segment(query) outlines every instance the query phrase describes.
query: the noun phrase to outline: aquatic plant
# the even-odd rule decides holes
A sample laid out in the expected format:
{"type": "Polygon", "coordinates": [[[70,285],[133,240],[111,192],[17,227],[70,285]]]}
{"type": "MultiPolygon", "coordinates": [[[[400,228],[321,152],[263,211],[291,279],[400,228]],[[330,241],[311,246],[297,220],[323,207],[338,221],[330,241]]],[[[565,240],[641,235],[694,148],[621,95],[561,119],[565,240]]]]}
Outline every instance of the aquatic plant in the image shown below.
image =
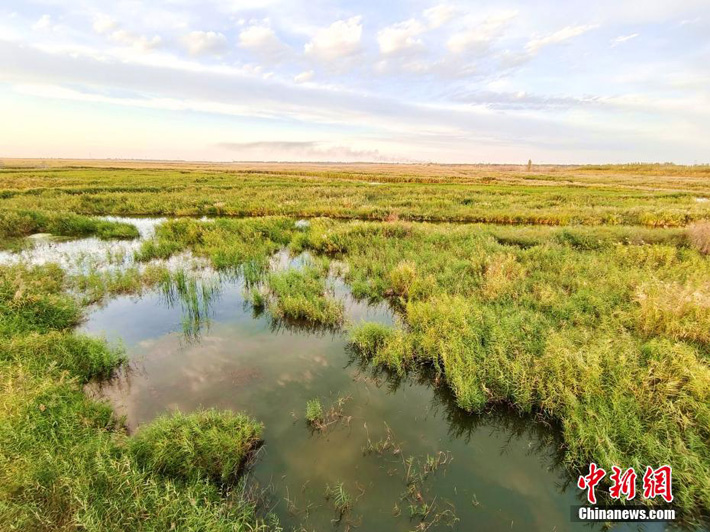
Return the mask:
{"type": "Polygon", "coordinates": [[[306,419],[310,424],[315,425],[320,425],[323,421],[323,410],[321,402],[317,397],[308,401],[306,407],[306,419]]]}
{"type": "Polygon", "coordinates": [[[338,482],[332,486],[328,485],[327,484],[325,494],[326,500],[331,501],[336,512],[339,520],[345,515],[351,511],[353,506],[353,498],[346,490],[343,482],[338,482]]]}

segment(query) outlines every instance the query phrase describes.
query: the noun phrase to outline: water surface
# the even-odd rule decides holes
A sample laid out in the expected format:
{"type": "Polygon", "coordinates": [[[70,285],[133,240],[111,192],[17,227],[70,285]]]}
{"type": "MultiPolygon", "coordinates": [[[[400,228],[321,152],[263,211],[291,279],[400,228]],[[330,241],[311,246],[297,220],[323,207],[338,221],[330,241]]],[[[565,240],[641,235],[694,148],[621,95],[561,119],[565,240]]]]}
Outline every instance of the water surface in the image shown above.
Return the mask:
{"type": "MultiPolygon", "coordinates": [[[[570,505],[580,504],[580,493],[560,463],[562,455],[556,429],[503,411],[471,416],[456,407],[450,394],[433,376],[422,373],[402,378],[375,371],[352,354],[342,331],[324,330],[292,323],[274,322],[267,313],[257,314],[245,300],[243,282],[231,276],[221,276],[187,254],[167,264],[179,269],[189,262],[192,274],[201,279],[196,297],[188,303],[175,294],[156,290],[137,296],[120,296],[92,309],[80,330],[124,345],[131,361],[129,371],[89,391],[109,399],[132,431],[162,414],[177,410],[188,412],[204,407],[244,411],[265,424],[265,443],[251,472],[252,483],[269,488],[272,507],[286,530],[347,530],[355,527],[367,531],[453,530],[602,530],[597,527],[570,522],[570,505]],[[318,397],[326,410],[338,405],[337,414],[325,430],[315,430],[305,422],[306,402],[318,397]],[[340,516],[325,491],[341,484],[353,500],[352,510],[340,516]]],[[[69,273],[82,273],[88,268],[109,269],[137,266],[133,254],[143,239],[150,238],[159,219],[118,219],[137,224],[142,238],[125,242],[106,242],[95,239],[65,240],[37,237],[33,247],[19,253],[0,252],[0,263],[60,263],[69,273]]],[[[386,304],[374,307],[352,299],[344,283],[331,279],[334,295],[346,301],[347,319],[353,324],[363,320],[391,323],[396,319],[386,304]]],[[[299,268],[309,256],[293,258],[282,252],[272,260],[272,268],[299,268]]],[[[663,524],[647,524],[642,530],[664,530],[663,524]]],[[[638,530],[640,526],[624,525],[613,530],[638,530]]]]}
{"type": "MultiPolygon", "coordinates": [[[[457,409],[445,388],[423,373],[403,380],[371,370],[350,353],[344,334],[330,331],[309,330],[271,320],[268,314],[257,315],[244,300],[241,281],[227,278],[212,292],[199,331],[184,332],[184,310],[179,302],[155,291],[140,298],[120,297],[91,313],[82,331],[125,343],[132,365],[127,374],[102,387],[101,393],[112,401],[132,430],[166,412],[211,407],[243,411],[265,423],[265,445],[251,473],[256,481],[272,488],[274,508],[286,530],[322,530],[358,528],[369,531],[407,531],[422,525],[422,517],[410,518],[410,504],[431,506],[423,525],[434,522],[428,530],[442,530],[452,526],[456,530],[590,530],[589,526],[570,523],[570,506],[578,503],[579,492],[558,465],[561,455],[554,429],[507,413],[472,416],[457,409]],[[319,397],[326,410],[342,398],[342,416],[324,431],[312,430],[304,420],[306,402],[319,397]],[[351,511],[341,519],[324,494],[340,482],[355,501],[351,511]],[[427,457],[442,463],[437,469],[420,479],[427,457]],[[391,443],[384,453],[368,452],[384,441],[391,443]]],[[[391,323],[394,317],[386,306],[372,307],[349,298],[342,283],[336,291],[346,298],[348,321],[364,320],[391,323]]],[[[277,261],[283,267],[298,265],[281,258],[277,261]]]]}

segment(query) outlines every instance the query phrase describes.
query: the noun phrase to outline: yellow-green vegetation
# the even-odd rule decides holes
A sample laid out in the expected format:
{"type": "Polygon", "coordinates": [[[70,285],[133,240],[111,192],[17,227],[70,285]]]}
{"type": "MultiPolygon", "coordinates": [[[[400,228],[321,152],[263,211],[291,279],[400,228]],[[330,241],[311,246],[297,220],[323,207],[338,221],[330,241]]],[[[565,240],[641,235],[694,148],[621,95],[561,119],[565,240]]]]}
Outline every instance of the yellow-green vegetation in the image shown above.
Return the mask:
{"type": "Polygon", "coordinates": [[[189,481],[199,481],[207,479],[226,485],[234,484],[238,481],[240,472],[248,456],[260,441],[262,426],[246,416],[225,411],[204,410],[188,415],[179,413],[169,416],[159,417],[137,433],[130,441],[129,445],[131,452],[141,467],[173,479],[177,478],[189,481]]]}
{"type": "Polygon", "coordinates": [[[81,386],[91,379],[108,377],[123,361],[122,353],[109,349],[103,341],[75,334],[71,330],[81,318],[81,307],[67,293],[68,283],[61,269],[52,265],[31,268],[24,266],[0,267],[0,519],[4,530],[237,530],[259,530],[267,527],[246,495],[244,484],[236,482],[239,469],[258,438],[260,426],[246,417],[231,413],[204,412],[162,420],[140,431],[136,439],[127,437],[108,405],[89,400],[81,386]],[[222,484],[229,481],[237,486],[225,493],[222,484]]]}
{"type": "Polygon", "coordinates": [[[319,399],[315,398],[307,402],[306,409],[306,420],[311,424],[315,424],[323,422],[323,410],[322,405],[319,399]]]}
{"type": "Polygon", "coordinates": [[[343,321],[344,313],[344,305],[328,293],[325,280],[318,270],[307,265],[303,270],[290,269],[285,271],[272,273],[267,276],[266,282],[269,292],[273,299],[269,306],[269,310],[274,317],[296,320],[327,326],[334,326],[339,324],[343,321]]]}
{"type": "MultiPolygon", "coordinates": [[[[316,265],[319,258],[334,259],[356,298],[389,301],[398,312],[400,324],[394,327],[366,323],[351,329],[352,344],[368,359],[402,374],[419,364],[430,367],[464,410],[479,411],[501,403],[545,418],[560,426],[570,472],[592,460],[604,468],[673,465],[674,503],[689,517],[710,509],[710,267],[707,224],[710,217],[710,169],[663,166],[548,168],[537,173],[484,167],[265,167],[136,169],[87,168],[19,169],[0,171],[2,212],[49,211],[89,214],[219,215],[251,218],[181,219],[165,222],[136,255],[143,262],[187,251],[206,259],[220,272],[244,275],[254,304],[275,315],[334,325],[342,322],[342,306],[328,293],[327,270],[316,265]],[[282,248],[310,254],[317,260],[302,268],[272,271],[270,257],[282,248]],[[296,217],[310,217],[308,226],[295,226],[296,217]],[[418,221],[486,223],[422,223],[418,221]]],[[[244,524],[254,518],[254,508],[231,490],[228,502],[215,486],[223,480],[224,461],[213,468],[173,461],[154,449],[138,457],[114,425],[108,409],[86,400],[78,383],[108,374],[120,358],[100,344],[73,336],[70,330],[81,314],[63,291],[61,276],[6,269],[6,306],[15,298],[15,277],[43,294],[2,315],[3,355],[2,503],[0,509],[39,527],[93,527],[106,512],[108,528],[147,522],[168,525],[178,516],[187,524],[199,514],[220,523],[236,513],[244,524]],[[66,339],[36,350],[24,342],[51,334],[66,339]],[[122,505],[109,506],[103,495],[116,488],[122,505]],[[53,400],[42,393],[55,385],[68,392],[53,400]],[[54,415],[53,424],[38,424],[47,411],[54,415]],[[32,521],[54,515],[47,524],[32,521]],[[70,354],[57,355],[55,344],[70,354]]],[[[175,430],[184,441],[203,430],[198,419],[189,422],[164,420],[146,441],[157,445],[175,430]]],[[[126,280],[84,282],[100,296],[145,285],[148,274],[139,269],[126,280]]],[[[172,275],[153,272],[153,282],[175,288],[189,302],[198,303],[205,293],[172,275]]],[[[220,437],[208,437],[199,448],[179,451],[188,461],[223,444],[220,437]]],[[[236,459],[228,461],[228,476],[235,470],[236,459]]]]}
{"type": "Polygon", "coordinates": [[[59,212],[54,212],[31,210],[7,210],[3,208],[0,212],[0,238],[4,239],[8,238],[25,236],[37,233],[50,233],[56,236],[78,237],[93,236],[103,239],[132,239],[139,236],[136,227],[130,224],[113,222],[67,212],[63,209],[59,212]]]}
{"type": "Polygon", "coordinates": [[[523,412],[539,412],[561,423],[568,462],[572,467],[594,460],[607,469],[618,463],[641,470],[648,464],[673,464],[677,504],[685,509],[710,507],[710,381],[707,288],[710,277],[710,261],[695,250],[673,244],[674,234],[666,234],[669,243],[624,244],[621,239],[601,238],[593,227],[572,232],[547,228],[527,229],[529,239],[535,233],[536,244],[509,245],[509,230],[490,227],[392,225],[373,224],[339,225],[324,222],[314,227],[306,246],[325,250],[337,242],[349,267],[347,279],[361,295],[374,299],[392,297],[400,307],[406,327],[389,330],[377,324],[363,324],[352,331],[353,344],[374,362],[401,371],[418,362],[434,366],[452,390],[460,407],[476,412],[493,403],[508,403],[523,412]]]}
{"type": "Polygon", "coordinates": [[[569,167],[547,167],[536,173],[502,167],[403,165],[388,166],[366,165],[338,167],[316,166],[241,165],[229,167],[113,168],[8,168],[0,172],[0,209],[38,209],[91,215],[254,216],[277,215],[378,220],[395,218],[422,221],[444,221],[560,225],[581,224],[602,225],[681,226],[710,217],[710,170],[706,167],[646,166],[573,168],[569,167]]]}

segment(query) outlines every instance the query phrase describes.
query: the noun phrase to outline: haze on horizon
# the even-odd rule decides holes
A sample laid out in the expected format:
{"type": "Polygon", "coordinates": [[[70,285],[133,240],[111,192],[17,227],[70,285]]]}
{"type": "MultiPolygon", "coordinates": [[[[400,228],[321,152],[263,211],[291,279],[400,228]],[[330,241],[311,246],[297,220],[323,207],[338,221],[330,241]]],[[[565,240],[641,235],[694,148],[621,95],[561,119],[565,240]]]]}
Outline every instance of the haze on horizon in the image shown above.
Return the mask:
{"type": "Polygon", "coordinates": [[[6,0],[0,7],[0,157],[112,158],[231,161],[236,160],[376,162],[504,163],[528,161],[565,164],[645,162],[710,163],[710,4],[707,0],[541,1],[375,1],[293,0],[166,0],[158,2],[78,0],[6,0]]]}

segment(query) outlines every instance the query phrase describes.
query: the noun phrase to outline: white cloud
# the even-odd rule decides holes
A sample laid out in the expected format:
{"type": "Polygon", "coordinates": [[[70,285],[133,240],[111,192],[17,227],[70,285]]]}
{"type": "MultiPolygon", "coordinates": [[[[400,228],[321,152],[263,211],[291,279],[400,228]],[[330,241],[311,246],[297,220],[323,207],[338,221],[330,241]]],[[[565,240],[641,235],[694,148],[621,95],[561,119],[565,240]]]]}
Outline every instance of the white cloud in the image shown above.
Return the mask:
{"type": "Polygon", "coordinates": [[[273,29],[266,25],[252,25],[243,30],[240,34],[239,39],[239,43],[240,47],[249,50],[259,56],[270,61],[278,61],[284,58],[290,49],[277,37],[273,29]]]}
{"type": "Polygon", "coordinates": [[[447,42],[447,46],[450,51],[454,53],[459,54],[466,52],[479,52],[488,49],[491,43],[499,37],[506,25],[518,15],[518,12],[514,10],[505,10],[488,17],[481,24],[471,24],[471,27],[453,34],[447,42]]]}
{"type": "Polygon", "coordinates": [[[297,83],[303,83],[312,80],[315,74],[313,70],[308,70],[310,71],[305,71],[300,73],[294,77],[294,81],[297,83]]]}
{"type": "Polygon", "coordinates": [[[94,19],[92,26],[93,31],[99,35],[103,35],[116,44],[123,46],[132,47],[137,50],[146,51],[152,50],[161,46],[163,41],[160,36],[147,37],[122,28],[118,22],[106,14],[99,14],[94,19]]]}
{"type": "Polygon", "coordinates": [[[106,34],[111,32],[117,29],[118,25],[116,21],[109,16],[104,14],[98,14],[94,19],[92,27],[95,32],[99,34],[106,34]]]}
{"type": "Polygon", "coordinates": [[[418,37],[428,29],[421,23],[415,19],[409,19],[409,20],[386,27],[379,31],[377,35],[377,39],[381,53],[386,54],[391,54],[422,47],[423,42],[418,37]]]}
{"type": "Polygon", "coordinates": [[[361,45],[361,41],[363,29],[360,16],[356,16],[345,20],[339,20],[335,22],[328,27],[317,30],[311,41],[305,44],[304,50],[306,54],[325,61],[332,61],[341,58],[351,56],[360,51],[361,45]]]}
{"type": "Polygon", "coordinates": [[[52,25],[52,21],[50,15],[44,13],[36,23],[32,26],[34,30],[38,30],[41,31],[51,29],[52,25]]]}
{"type": "Polygon", "coordinates": [[[640,35],[637,33],[633,33],[635,34],[623,35],[619,36],[612,40],[611,43],[611,47],[615,47],[621,44],[631,40],[634,39],[640,35]]]}
{"type": "Polygon", "coordinates": [[[190,55],[195,56],[207,54],[219,54],[225,51],[227,47],[227,38],[221,33],[211,31],[207,32],[203,31],[192,31],[184,37],[184,42],[190,55]]]}
{"type": "Polygon", "coordinates": [[[120,30],[113,31],[110,35],[110,39],[115,42],[124,46],[130,46],[140,50],[144,50],[146,51],[154,49],[158,47],[162,44],[162,38],[156,35],[151,38],[138,35],[126,30],[118,29],[120,30]]]}
{"type": "Polygon", "coordinates": [[[457,11],[453,6],[446,4],[441,4],[425,10],[423,13],[429,24],[429,27],[434,29],[442,26],[452,19],[456,15],[457,11]]]}
{"type": "Polygon", "coordinates": [[[536,55],[543,48],[550,45],[561,43],[585,33],[598,27],[597,25],[580,25],[576,26],[567,26],[556,32],[544,36],[533,38],[527,43],[525,48],[528,53],[532,55],[536,55]]]}

